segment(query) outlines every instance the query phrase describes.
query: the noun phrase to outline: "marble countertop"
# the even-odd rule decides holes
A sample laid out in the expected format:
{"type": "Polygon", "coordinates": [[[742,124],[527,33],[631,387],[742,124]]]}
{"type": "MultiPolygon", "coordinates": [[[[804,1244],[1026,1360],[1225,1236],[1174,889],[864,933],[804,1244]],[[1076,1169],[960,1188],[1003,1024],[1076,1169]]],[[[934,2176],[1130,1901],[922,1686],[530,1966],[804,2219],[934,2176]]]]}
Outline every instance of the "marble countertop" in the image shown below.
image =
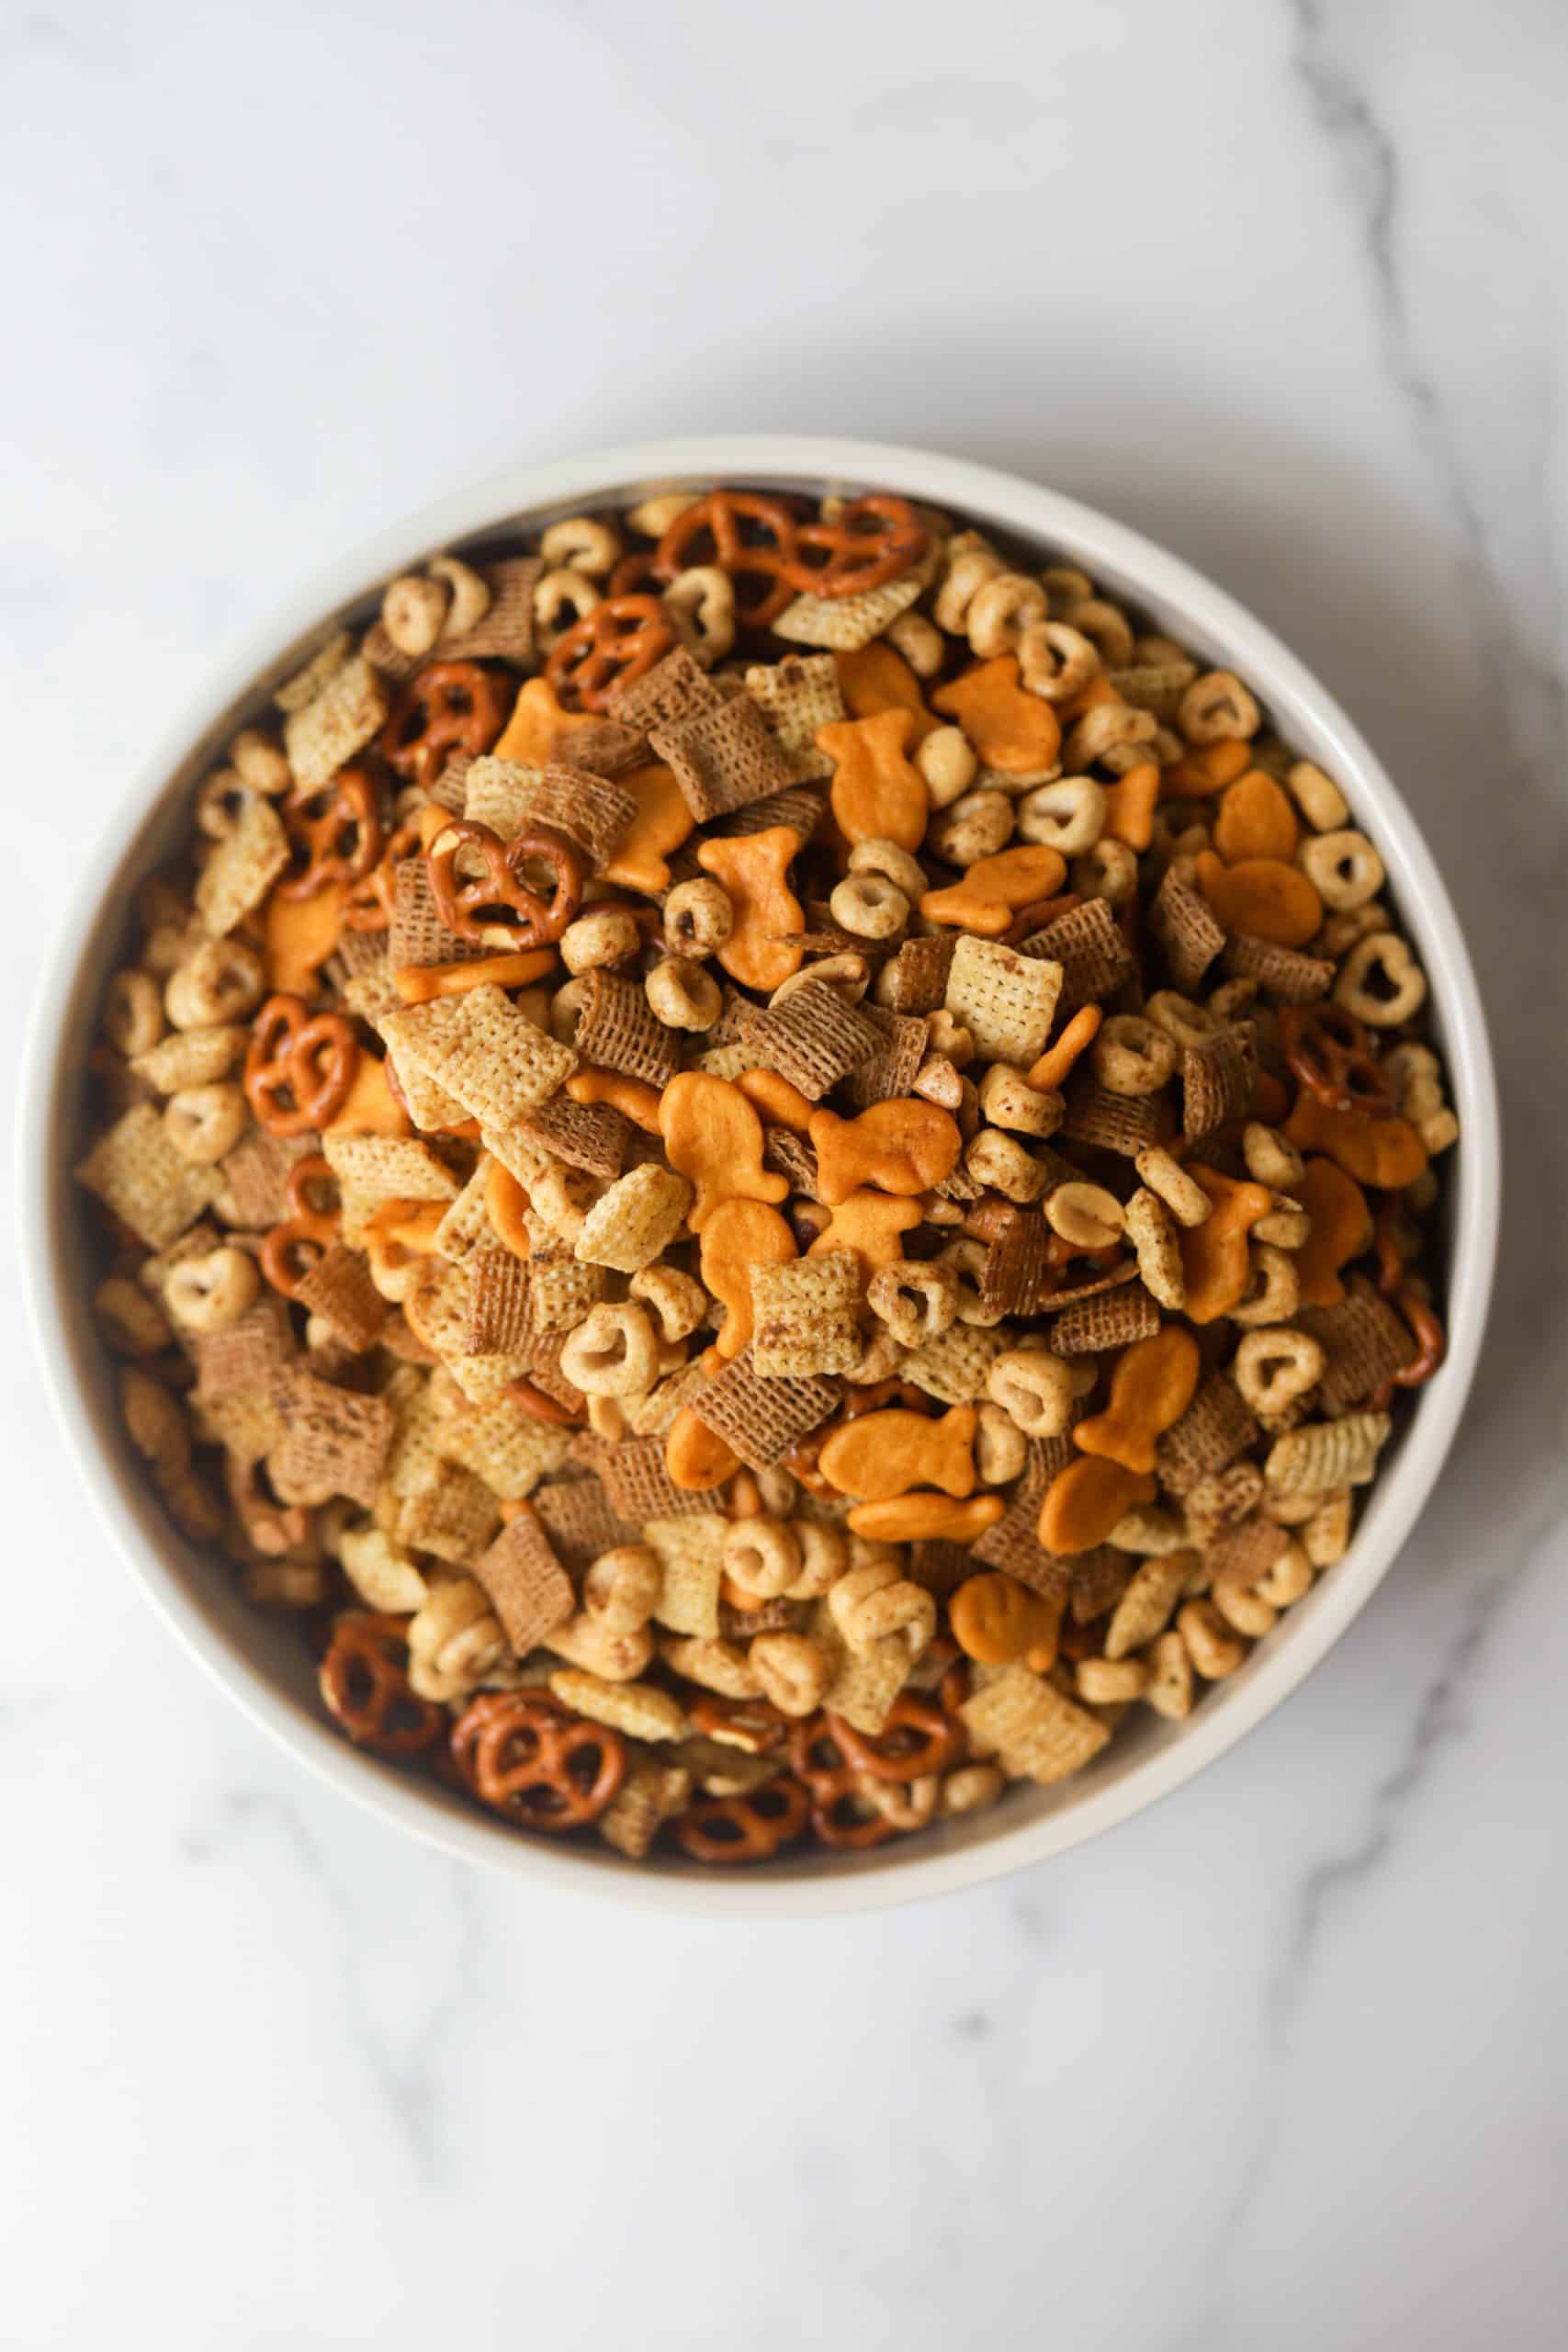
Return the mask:
{"type": "Polygon", "coordinates": [[[1425,824],[1467,922],[1503,1061],[1511,1172],[1497,1308],[1469,1421],[1438,1496],[1367,1615],[1283,1713],[1185,1792],[1104,1841],[1001,1885],[910,1911],[769,1930],[627,1918],[467,1872],[351,1811],[263,1742],[177,1652],[94,1531],[40,1395],[5,1266],[8,1596],[0,1671],[8,1918],[0,1951],[6,2346],[546,2345],[773,2352],[802,2343],[1115,2346],[1119,2352],[1558,2345],[1567,2277],[1562,1814],[1568,1758],[1563,1174],[1563,317],[1567,37],[1552,0],[1319,0],[876,8],[800,0],[784,20],[710,1],[273,1],[0,8],[8,357],[0,405],[12,999],[26,999],[51,914],[48,885],[204,672],[307,572],[391,516],[502,464],[659,433],[783,426],[926,442],[1048,480],[1161,537],[1256,606],[1365,726],[1425,824]]]}

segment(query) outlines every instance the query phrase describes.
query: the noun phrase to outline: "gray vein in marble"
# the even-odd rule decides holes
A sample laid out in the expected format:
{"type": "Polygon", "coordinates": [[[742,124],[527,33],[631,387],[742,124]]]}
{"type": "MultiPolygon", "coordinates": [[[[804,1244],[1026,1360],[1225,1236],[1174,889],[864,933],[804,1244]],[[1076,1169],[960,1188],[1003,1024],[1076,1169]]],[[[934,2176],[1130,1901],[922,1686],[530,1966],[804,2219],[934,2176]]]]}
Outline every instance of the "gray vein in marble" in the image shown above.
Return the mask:
{"type": "MultiPolygon", "coordinates": [[[[1268,2191],[1281,2146],[1288,2105],[1281,2087],[1294,2058],[1294,2030],[1314,1979],[1314,1965],[1325,1938],[1351,1914],[1358,1894],[1392,1860],[1418,1798],[1445,1752],[1464,1738],[1472,1728],[1463,1700],[1508,1605],[1535,1567],[1548,1566],[1544,1541],[1522,1542],[1507,1566],[1469,1594],[1458,1625],[1422,1690],[1399,1758],[1371,1791],[1363,1819],[1343,1848],[1316,1860],[1300,1879],[1289,1928],[1265,1989],[1261,2009],[1276,2082],[1274,2095],[1260,2102],[1259,2121],[1213,2239],[1217,2263],[1227,2247],[1241,2241],[1247,2224],[1268,2191]]],[[[1170,2346],[1170,2352],[1212,2352],[1222,2340],[1218,2282],[1213,2298],[1170,2346]]],[[[1553,1521],[1545,1514],[1535,1537],[1545,1540],[1553,1521]]]]}
{"type": "MultiPolygon", "coordinates": [[[[1497,571],[1481,504],[1470,482],[1438,380],[1418,355],[1399,250],[1404,174],[1393,138],[1336,44],[1337,28],[1353,26],[1359,0],[1351,0],[1348,10],[1325,6],[1325,0],[1288,0],[1297,30],[1292,64],[1317,121],[1343,160],[1364,242],[1385,355],[1399,390],[1409,406],[1427,463],[1447,501],[1461,543],[1476,619],[1483,628],[1499,714],[1514,741],[1518,767],[1529,776],[1548,747],[1561,743],[1568,716],[1568,682],[1560,663],[1532,656],[1518,628],[1510,596],[1497,571]],[[1521,714],[1514,707],[1512,688],[1526,692],[1529,707],[1521,714]]],[[[1548,341],[1543,335],[1532,407],[1539,447],[1531,471],[1549,481],[1557,392],[1548,341]]],[[[1562,592],[1557,545],[1550,526],[1540,528],[1534,554],[1550,605],[1540,616],[1550,643],[1560,643],[1562,592]]],[[[1544,790],[1548,775],[1532,779],[1544,790]]]]}
{"type": "Polygon", "coordinates": [[[473,1981],[481,1929],[477,1875],[453,1863],[443,1867],[457,1938],[446,1987],[430,1998],[397,2049],[371,2023],[361,1984],[360,1954],[366,1948],[363,1924],[295,1804],[274,1792],[240,1788],[222,1792],[209,1825],[187,1833],[180,1845],[186,1860],[201,1865],[227,1859],[234,1841],[247,1834],[271,1834],[325,1900],[341,1939],[342,2014],[349,2041],[359,2052],[379,2097],[395,2122],[414,2168],[427,2185],[444,2174],[446,2157],[439,2061],[446,2036],[464,1991],[473,1981]]]}
{"type": "Polygon", "coordinates": [[[1470,1594],[1455,1634],[1445,1646],[1440,1664],[1422,1691],[1402,1758],[1372,1792],[1365,1823],[1352,1844],[1311,1866],[1300,1883],[1292,1928],[1265,1997],[1265,2014],[1272,2039],[1282,2048],[1304,1996],[1319,1943],[1354,1893],[1391,1857],[1408,1810],[1445,1749],[1463,1739],[1471,1728],[1464,1695],[1506,1607],[1539,1560],[1523,1545],[1507,1566],[1470,1594]]]}

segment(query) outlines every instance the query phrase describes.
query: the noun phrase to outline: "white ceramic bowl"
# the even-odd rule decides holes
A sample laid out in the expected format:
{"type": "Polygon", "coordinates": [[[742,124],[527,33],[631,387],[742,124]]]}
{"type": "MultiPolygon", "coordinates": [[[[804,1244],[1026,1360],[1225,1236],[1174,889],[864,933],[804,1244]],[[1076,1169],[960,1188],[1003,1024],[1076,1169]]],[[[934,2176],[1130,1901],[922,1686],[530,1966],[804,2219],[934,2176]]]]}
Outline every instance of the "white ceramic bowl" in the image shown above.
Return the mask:
{"type": "Polygon", "coordinates": [[[899,447],[764,434],[635,446],[521,471],[456,496],[387,532],[307,588],[276,624],[255,638],[182,719],[126,797],[124,817],[101,838],[38,1006],[21,1119],[23,1248],[39,1348],[79,1469],[108,1532],[175,1634],[250,1718],[336,1789],[437,1847],[539,1883],[663,1909],[748,1917],[822,1915],[944,1892],[1007,1872],[1072,1847],[1165,1796],[1239,1740],[1294,1689],[1356,1618],[1399,1550],[1440,1470],[1471,1385],[1492,1283],[1500,1189],[1500,1143],[1492,1061],[1472,971],[1450,902],[1404,803],[1369,747],[1330,695],[1259,622],[1203,577],[1142,537],[1051,491],[991,469],[899,447]],[[1433,1019],[1463,1138],[1447,1170],[1449,1351],[1371,1493],[1350,1551],[1231,1679],[1209,1690],[1187,1722],[1129,1724],[1092,1768],[1054,1792],[1018,1787],[992,1812],[860,1854],[797,1853],[759,1870],[710,1871],[673,1859],[633,1865],[604,1847],[559,1848],[491,1820],[436,1786],[358,1752],[333,1730],[318,1704],[312,1665],[295,1626],[249,1609],[222,1563],[185,1544],[165,1520],[118,1424],[112,1374],[89,1317],[85,1211],[69,1172],[83,1139],[83,1076],[101,987],[122,945],[126,888],[184,837],[190,788],[264,693],[310,651],[334,616],[367,617],[385,580],[446,546],[537,526],[580,507],[624,504],[652,489],[720,480],[780,489],[896,489],[1082,566],[1109,592],[1255,687],[1284,738],[1337,778],[1387,864],[1393,896],[1430,978],[1433,1019]]]}

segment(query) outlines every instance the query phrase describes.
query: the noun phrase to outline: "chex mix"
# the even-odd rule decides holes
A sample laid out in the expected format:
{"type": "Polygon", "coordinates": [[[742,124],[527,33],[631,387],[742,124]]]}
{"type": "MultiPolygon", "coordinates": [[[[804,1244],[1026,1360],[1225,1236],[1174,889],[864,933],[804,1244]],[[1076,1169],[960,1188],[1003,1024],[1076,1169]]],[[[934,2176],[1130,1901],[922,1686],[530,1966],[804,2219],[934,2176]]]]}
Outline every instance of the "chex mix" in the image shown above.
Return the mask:
{"type": "Polygon", "coordinates": [[[197,791],[186,850],[133,892],[134,942],[103,996],[94,1133],[78,1170],[105,1236],[96,1303],[132,1444],[183,1534],[226,1552],[256,1605],[294,1611],[319,1657],[321,1702],[347,1737],[535,1831],[731,1865],[799,1842],[863,1849],[1078,1773],[1138,1708],[1182,1719],[1340,1559],[1402,1406],[1444,1353],[1425,1239],[1457,1126],[1422,1020],[1427,985],[1386,897],[1383,864],[1331,777],[1276,737],[1246,683],[1150,630],[1069,564],[1028,568],[976,529],[892,494],[803,498],[724,487],[562,520],[507,554],[446,555],[400,578],[259,707],[197,791]]]}

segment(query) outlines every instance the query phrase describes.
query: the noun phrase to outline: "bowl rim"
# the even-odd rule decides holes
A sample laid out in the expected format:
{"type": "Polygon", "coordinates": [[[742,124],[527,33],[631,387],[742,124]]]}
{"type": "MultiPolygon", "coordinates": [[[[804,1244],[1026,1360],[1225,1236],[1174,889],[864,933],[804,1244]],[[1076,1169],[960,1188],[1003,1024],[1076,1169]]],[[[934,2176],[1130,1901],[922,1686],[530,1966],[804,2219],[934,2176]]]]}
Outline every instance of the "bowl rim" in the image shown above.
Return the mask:
{"type": "Polygon", "coordinates": [[[1169,1795],[1242,1739],[1296,1690],[1360,1612],[1399,1552],[1443,1466],[1475,1371],[1493,1282],[1501,1198],[1501,1140],[1495,1074],[1483,1006],[1456,913],[1418,828],[1382,763],[1325,686],[1246,607],[1178,556],[1083,503],[1010,472],[924,448],[838,437],[767,433],[691,436],[626,445],[506,471],[449,494],[378,533],[303,583],[227,658],[152,752],[90,853],[34,1002],[24,1059],[17,1145],[23,1286],[33,1335],[60,1426],[101,1525],[165,1623],[209,1677],[281,1748],[341,1793],[436,1849],[531,1882],[666,1913],[743,1920],[840,1915],[944,1894],[1010,1873],[1078,1845],[1169,1795]],[[674,1876],[637,1864],[588,1869],[571,1853],[444,1807],[423,1787],[295,1710],[178,1576],[149,1524],[127,1507],[118,1469],[99,1439],[72,1342],[59,1231],[68,1193],[54,1144],[67,1019],[88,956],[85,939],[117,872],[196,747],[302,634],[432,547],[470,538],[532,511],[634,496],[662,482],[795,480],[886,487],[1045,542],[1137,601],[1179,612],[1194,640],[1219,642],[1295,739],[1311,734],[1374,835],[1427,971],[1464,1142],[1453,1199],[1447,1363],[1420,1399],[1348,1555],[1318,1589],[1314,1607],[1219,1705],[1200,1709],[1175,1737],[1108,1784],[951,1851],[895,1843],[872,1850],[852,1871],[833,1864],[797,1876],[674,1876]]]}

